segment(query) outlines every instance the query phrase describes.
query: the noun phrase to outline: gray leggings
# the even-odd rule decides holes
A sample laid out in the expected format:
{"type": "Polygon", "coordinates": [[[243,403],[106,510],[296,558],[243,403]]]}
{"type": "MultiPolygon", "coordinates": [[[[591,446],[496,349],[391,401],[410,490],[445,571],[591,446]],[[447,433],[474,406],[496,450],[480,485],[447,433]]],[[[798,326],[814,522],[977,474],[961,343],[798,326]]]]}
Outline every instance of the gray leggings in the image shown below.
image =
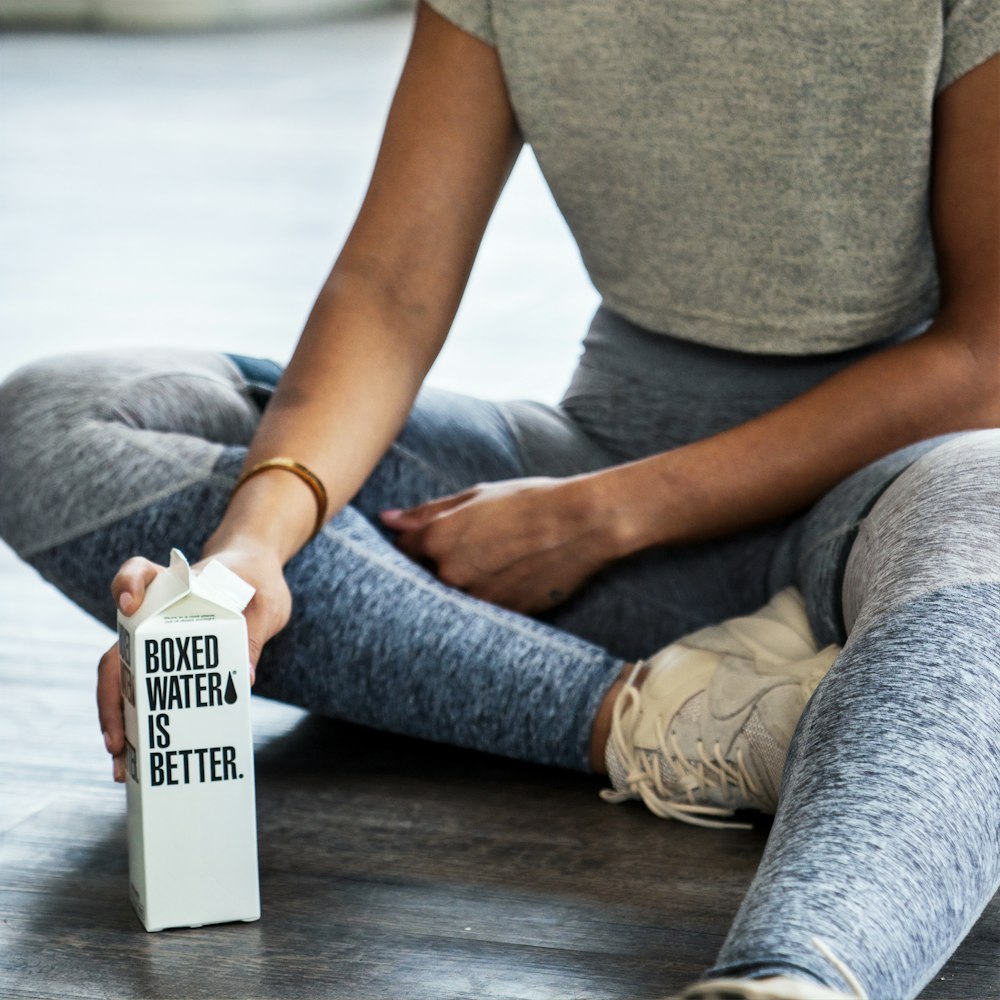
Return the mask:
{"type": "MultiPolygon", "coordinates": [[[[295,602],[292,623],[264,650],[257,687],[264,694],[375,727],[561,766],[586,768],[593,714],[622,665],[699,626],[753,610],[784,585],[800,586],[819,639],[847,644],[799,723],[767,852],[712,974],[791,972],[844,988],[836,973],[808,942],[823,937],[879,1000],[914,996],[947,958],[996,889],[1000,878],[1000,680],[1000,431],[974,432],[923,443],[887,457],[845,481],[804,516],[712,543],[643,553],[605,571],[569,602],[538,621],[509,613],[446,588],[398,553],[374,516],[380,509],[414,503],[480,481],[526,475],[569,475],[663,450],[734,425],[803,391],[863,353],[816,358],[762,358],[703,348],[645,333],[603,309],[595,317],[580,366],[561,405],[484,402],[437,391],[423,392],[404,430],[356,498],[290,563],[287,571],[295,602]]],[[[173,544],[195,559],[222,512],[277,366],[216,355],[144,351],[133,356],[81,355],[31,365],[0,386],[0,532],[16,551],[80,605],[107,623],[114,617],[107,586],[119,563],[137,552],[162,561],[173,544]]]]}

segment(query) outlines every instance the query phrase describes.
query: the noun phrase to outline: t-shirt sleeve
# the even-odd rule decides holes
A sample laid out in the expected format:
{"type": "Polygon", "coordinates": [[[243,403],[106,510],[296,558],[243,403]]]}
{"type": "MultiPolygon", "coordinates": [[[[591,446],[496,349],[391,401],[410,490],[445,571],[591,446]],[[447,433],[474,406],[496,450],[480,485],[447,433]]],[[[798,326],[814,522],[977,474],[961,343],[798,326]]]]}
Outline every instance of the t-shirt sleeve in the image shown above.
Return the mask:
{"type": "Polygon", "coordinates": [[[1000,0],[945,0],[944,46],[941,70],[938,83],[938,92],[943,90],[960,77],[1000,51],[1000,0]]]}
{"type": "Polygon", "coordinates": [[[430,7],[463,30],[491,45],[496,45],[489,0],[425,0],[430,7]]]}

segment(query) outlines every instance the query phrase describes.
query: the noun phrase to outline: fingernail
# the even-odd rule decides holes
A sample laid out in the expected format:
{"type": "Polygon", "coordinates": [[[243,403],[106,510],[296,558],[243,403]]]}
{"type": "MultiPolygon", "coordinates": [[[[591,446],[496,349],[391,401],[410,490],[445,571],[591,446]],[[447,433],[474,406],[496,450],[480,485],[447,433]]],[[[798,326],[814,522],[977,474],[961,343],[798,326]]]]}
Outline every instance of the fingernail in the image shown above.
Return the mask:
{"type": "Polygon", "coordinates": [[[104,730],[103,737],[105,746],[108,753],[112,753],[111,740],[110,734],[104,730]]]}
{"type": "Polygon", "coordinates": [[[249,673],[250,685],[253,686],[255,682],[256,674],[255,668],[251,663],[249,673]]]}
{"type": "Polygon", "coordinates": [[[389,509],[381,512],[381,517],[391,519],[396,518],[403,514],[403,509],[389,509]]]}
{"type": "Polygon", "coordinates": [[[124,613],[127,614],[132,602],[132,595],[126,591],[121,594],[118,602],[120,610],[124,613]]]}
{"type": "Polygon", "coordinates": [[[119,757],[115,757],[113,760],[113,779],[117,782],[123,782],[125,778],[124,767],[124,761],[119,757]]]}

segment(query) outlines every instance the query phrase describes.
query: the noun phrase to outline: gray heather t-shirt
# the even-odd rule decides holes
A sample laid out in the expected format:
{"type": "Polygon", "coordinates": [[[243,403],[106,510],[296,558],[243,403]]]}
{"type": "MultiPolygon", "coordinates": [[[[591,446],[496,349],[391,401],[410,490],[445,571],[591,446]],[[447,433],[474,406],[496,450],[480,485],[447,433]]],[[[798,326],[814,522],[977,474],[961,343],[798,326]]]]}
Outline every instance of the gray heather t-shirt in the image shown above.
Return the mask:
{"type": "Polygon", "coordinates": [[[798,354],[835,351],[878,340],[933,315],[939,295],[927,206],[932,103],[937,93],[1000,49],[1000,0],[688,0],[684,4],[655,0],[430,0],[430,5],[454,23],[497,48],[518,122],[579,245],[589,275],[608,306],[643,327],[692,341],[744,351],[798,354]]]}

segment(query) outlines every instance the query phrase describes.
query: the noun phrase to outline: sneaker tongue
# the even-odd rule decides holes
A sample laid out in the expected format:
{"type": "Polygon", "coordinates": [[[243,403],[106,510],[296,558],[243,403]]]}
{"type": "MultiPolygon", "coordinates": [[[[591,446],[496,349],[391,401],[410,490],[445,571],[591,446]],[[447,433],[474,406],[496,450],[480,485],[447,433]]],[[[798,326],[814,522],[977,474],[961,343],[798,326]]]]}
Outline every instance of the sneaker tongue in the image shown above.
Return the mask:
{"type": "Polygon", "coordinates": [[[731,656],[724,656],[710,683],[709,695],[712,714],[719,720],[727,720],[734,719],[760,701],[764,692],[771,688],[781,687],[788,683],[789,678],[777,674],[774,678],[763,677],[755,670],[747,669],[747,662],[731,656]]]}
{"type": "Polygon", "coordinates": [[[609,739],[606,746],[605,757],[605,763],[609,779],[614,789],[621,792],[628,790],[626,782],[627,770],[617,753],[612,740],[609,739]]]}

